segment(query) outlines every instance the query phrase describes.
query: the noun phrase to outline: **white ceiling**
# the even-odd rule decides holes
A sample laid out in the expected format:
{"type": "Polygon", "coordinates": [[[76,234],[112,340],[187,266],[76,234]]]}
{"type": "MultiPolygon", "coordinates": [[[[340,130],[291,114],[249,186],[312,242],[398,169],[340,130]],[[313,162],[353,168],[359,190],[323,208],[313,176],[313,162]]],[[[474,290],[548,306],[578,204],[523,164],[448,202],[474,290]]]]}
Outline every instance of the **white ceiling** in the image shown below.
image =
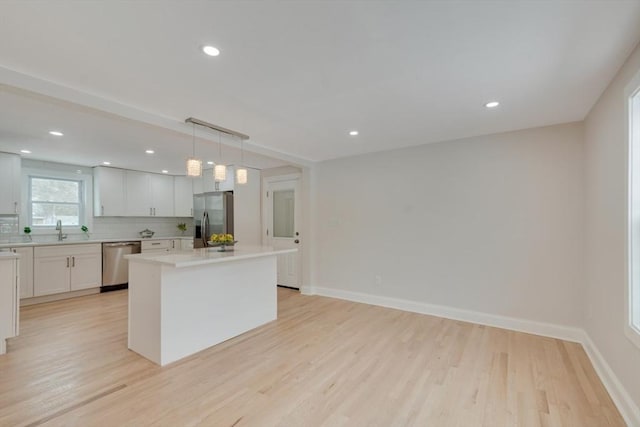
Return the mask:
{"type": "MultiPolygon", "coordinates": [[[[0,1],[0,67],[9,70],[57,85],[59,92],[75,90],[111,104],[111,112],[128,118],[134,109],[172,124],[171,130],[133,123],[118,117],[64,104],[67,113],[48,114],[32,104],[53,102],[6,89],[0,93],[0,150],[27,138],[34,142],[59,118],[65,128],[73,122],[82,138],[60,144],[73,161],[84,162],[110,156],[128,158],[134,150],[157,143],[183,162],[190,128],[182,122],[191,116],[251,135],[251,147],[314,161],[471,136],[582,120],[640,39],[640,1],[351,1],[245,2],[182,1],[90,2],[64,1],[6,1],[0,1]],[[199,49],[204,44],[216,45],[222,52],[218,58],[205,57],[199,49]],[[502,106],[489,111],[482,105],[495,98],[502,106]],[[357,138],[347,136],[350,129],[361,131],[357,138]],[[34,108],[40,112],[28,119],[34,108]]],[[[37,84],[20,86],[38,92],[37,84]]],[[[129,162],[150,160],[144,157],[129,162]]]]}

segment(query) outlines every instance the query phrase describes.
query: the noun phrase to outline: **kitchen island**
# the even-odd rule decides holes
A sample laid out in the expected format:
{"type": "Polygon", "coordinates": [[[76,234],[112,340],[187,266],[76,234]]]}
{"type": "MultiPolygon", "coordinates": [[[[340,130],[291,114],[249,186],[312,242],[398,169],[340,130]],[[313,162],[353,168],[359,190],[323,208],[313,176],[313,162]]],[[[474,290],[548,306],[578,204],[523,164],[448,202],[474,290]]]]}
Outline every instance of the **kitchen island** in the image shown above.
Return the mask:
{"type": "Polygon", "coordinates": [[[138,254],[125,256],[129,261],[129,309],[128,348],[162,366],[234,337],[273,320],[277,319],[277,255],[294,252],[298,249],[274,250],[269,247],[247,247],[237,246],[234,251],[220,252],[215,248],[176,252],[165,254],[138,254]]]}

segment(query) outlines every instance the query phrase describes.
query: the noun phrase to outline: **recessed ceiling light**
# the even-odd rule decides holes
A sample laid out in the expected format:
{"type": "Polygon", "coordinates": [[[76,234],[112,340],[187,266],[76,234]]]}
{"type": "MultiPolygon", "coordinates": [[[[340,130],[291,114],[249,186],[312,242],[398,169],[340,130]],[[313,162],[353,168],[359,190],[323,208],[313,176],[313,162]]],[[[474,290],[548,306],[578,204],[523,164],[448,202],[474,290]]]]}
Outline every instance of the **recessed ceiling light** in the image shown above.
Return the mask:
{"type": "Polygon", "coordinates": [[[149,149],[145,151],[147,154],[154,154],[155,151],[150,149],[149,149]]]}
{"type": "Polygon", "coordinates": [[[349,132],[349,135],[352,136],[356,136],[360,133],[356,130],[353,130],[349,132]]]}
{"type": "Polygon", "coordinates": [[[210,56],[217,56],[220,54],[220,50],[215,47],[211,46],[204,46],[202,49],[204,53],[210,56]]]}
{"type": "Polygon", "coordinates": [[[167,174],[168,172],[168,170],[162,170],[162,173],[167,174]]]}
{"type": "Polygon", "coordinates": [[[19,151],[22,153],[26,154],[30,154],[33,153],[29,150],[24,149],[19,151]]]}
{"type": "Polygon", "coordinates": [[[59,131],[55,131],[51,130],[53,131],[49,131],[49,134],[56,136],[63,136],[63,133],[59,131]]]}
{"type": "Polygon", "coordinates": [[[77,170],[76,171],[77,174],[81,174],[82,172],[83,171],[79,169],[77,170]]]}
{"type": "Polygon", "coordinates": [[[207,161],[208,166],[209,165],[213,165],[215,163],[212,161],[207,161]]]}
{"type": "Polygon", "coordinates": [[[490,108],[494,108],[500,105],[501,104],[497,101],[490,101],[485,104],[485,107],[490,108]]]}
{"type": "Polygon", "coordinates": [[[101,163],[103,163],[103,165],[111,165],[111,162],[107,161],[105,161],[101,163]]]}

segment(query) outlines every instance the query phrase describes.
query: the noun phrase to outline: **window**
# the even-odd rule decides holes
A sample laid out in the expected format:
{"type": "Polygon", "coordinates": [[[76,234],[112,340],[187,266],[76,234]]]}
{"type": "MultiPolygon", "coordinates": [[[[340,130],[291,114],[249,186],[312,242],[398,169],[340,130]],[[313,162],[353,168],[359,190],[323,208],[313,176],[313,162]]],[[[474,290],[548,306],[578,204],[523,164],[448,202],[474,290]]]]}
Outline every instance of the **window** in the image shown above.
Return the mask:
{"type": "Polygon", "coordinates": [[[29,176],[29,222],[32,227],[44,227],[55,226],[59,219],[63,225],[72,226],[80,226],[84,219],[83,186],[83,180],[62,179],[58,178],[29,176]]]}
{"type": "MultiPolygon", "coordinates": [[[[629,116],[629,217],[628,222],[629,238],[628,261],[629,280],[627,296],[627,323],[625,329],[625,333],[630,340],[640,347],[640,89],[638,85],[640,81],[635,81],[635,91],[626,91],[629,95],[629,116]]],[[[634,80],[640,80],[640,75],[634,80]]]]}

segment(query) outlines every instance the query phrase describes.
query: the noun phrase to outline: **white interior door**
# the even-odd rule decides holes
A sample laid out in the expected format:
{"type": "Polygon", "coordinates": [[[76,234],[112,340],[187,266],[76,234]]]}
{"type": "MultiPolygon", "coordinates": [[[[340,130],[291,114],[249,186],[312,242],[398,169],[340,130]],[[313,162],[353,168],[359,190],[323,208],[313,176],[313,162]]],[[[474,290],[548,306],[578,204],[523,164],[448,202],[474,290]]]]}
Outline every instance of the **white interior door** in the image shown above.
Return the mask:
{"type": "Polygon", "coordinates": [[[300,220],[300,179],[289,179],[287,180],[266,180],[265,205],[266,209],[265,216],[266,220],[265,235],[267,244],[277,249],[298,248],[297,253],[278,255],[278,265],[277,269],[278,285],[299,289],[301,273],[301,237],[299,232],[300,220]]]}

